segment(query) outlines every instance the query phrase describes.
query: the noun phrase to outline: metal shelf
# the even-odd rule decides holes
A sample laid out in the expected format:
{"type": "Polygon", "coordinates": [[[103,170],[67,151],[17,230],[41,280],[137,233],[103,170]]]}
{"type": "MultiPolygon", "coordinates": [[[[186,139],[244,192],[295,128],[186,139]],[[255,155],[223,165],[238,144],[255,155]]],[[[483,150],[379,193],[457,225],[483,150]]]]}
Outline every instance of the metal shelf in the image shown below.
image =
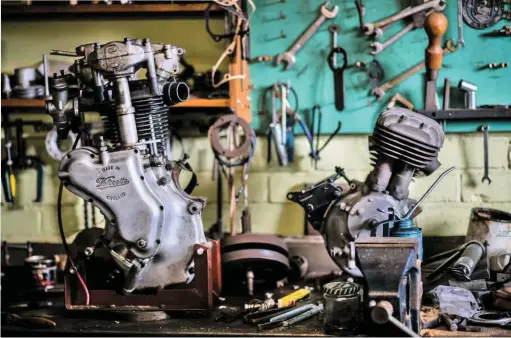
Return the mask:
{"type": "MultiPolygon", "coordinates": [[[[229,99],[213,99],[191,98],[191,99],[176,105],[171,108],[229,108],[229,99]]],[[[17,110],[28,109],[44,109],[45,105],[45,101],[42,99],[1,99],[1,108],[9,108],[17,110]]]]}
{"type": "MultiPolygon", "coordinates": [[[[65,19],[71,17],[76,18],[76,16],[89,16],[95,18],[99,16],[116,16],[116,18],[127,18],[135,16],[160,15],[165,16],[203,16],[204,12],[208,5],[208,2],[196,3],[189,3],[181,4],[177,3],[167,4],[143,4],[139,3],[122,5],[123,4],[114,4],[110,5],[104,4],[83,4],[71,5],[63,4],[57,5],[53,4],[41,5],[31,5],[15,4],[2,2],[2,19],[33,19],[54,18],[65,19]]],[[[209,13],[216,16],[223,15],[223,11],[220,6],[214,5],[209,13]]]]}

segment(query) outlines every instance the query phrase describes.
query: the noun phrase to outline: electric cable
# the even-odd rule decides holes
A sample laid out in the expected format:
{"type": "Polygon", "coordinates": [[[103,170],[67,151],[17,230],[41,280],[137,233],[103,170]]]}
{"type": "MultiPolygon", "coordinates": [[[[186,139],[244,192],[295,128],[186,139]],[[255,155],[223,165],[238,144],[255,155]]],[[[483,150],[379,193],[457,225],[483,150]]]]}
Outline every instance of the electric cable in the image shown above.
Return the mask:
{"type": "MultiPolygon", "coordinates": [[[[86,299],[85,305],[89,305],[90,301],[90,296],[88,288],[84,280],[76,267],[72,258],[72,254],[68,244],[64,233],[62,217],[62,203],[63,185],[62,180],[59,185],[58,197],[57,202],[57,209],[58,223],[61,239],[69,262],[72,268],[75,272],[80,283],[84,290],[85,295],[86,299]]],[[[73,145],[72,150],[76,148],[81,135],[80,131],[77,136],[73,145]]]]}

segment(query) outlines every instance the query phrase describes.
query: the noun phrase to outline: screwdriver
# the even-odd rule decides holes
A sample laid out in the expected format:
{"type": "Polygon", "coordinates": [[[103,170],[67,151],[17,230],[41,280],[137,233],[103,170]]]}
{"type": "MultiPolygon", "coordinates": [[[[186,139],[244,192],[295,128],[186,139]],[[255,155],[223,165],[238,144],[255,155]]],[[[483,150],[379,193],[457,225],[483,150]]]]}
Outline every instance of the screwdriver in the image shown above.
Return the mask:
{"type": "Polygon", "coordinates": [[[7,162],[6,162],[8,169],[8,173],[11,193],[11,197],[14,199],[16,196],[16,181],[13,170],[13,163],[11,155],[11,152],[12,144],[9,140],[5,145],[7,157],[7,162]]]}

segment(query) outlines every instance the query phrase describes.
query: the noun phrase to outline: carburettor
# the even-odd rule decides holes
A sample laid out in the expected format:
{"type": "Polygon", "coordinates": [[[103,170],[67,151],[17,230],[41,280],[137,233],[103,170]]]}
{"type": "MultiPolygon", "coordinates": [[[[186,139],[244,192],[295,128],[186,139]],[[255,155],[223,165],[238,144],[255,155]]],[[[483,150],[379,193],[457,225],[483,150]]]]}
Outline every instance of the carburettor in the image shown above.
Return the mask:
{"type": "Polygon", "coordinates": [[[403,218],[417,201],[409,198],[409,186],[413,177],[432,174],[440,165],[437,157],[444,140],[444,132],[436,121],[404,108],[394,107],[382,112],[377,120],[373,134],[369,139],[369,150],[371,154],[374,168],[363,182],[348,179],[342,169],[336,168],[337,173],[328,179],[300,192],[289,193],[287,198],[304,206],[308,218],[312,225],[323,234],[326,246],[333,260],[346,272],[355,277],[364,277],[356,263],[355,252],[355,239],[365,237],[385,237],[390,235],[384,225],[390,215],[399,219],[403,218]],[[345,192],[333,182],[342,176],[349,182],[350,190],[345,192]]]}
{"type": "Polygon", "coordinates": [[[178,179],[181,170],[191,168],[183,161],[171,161],[168,157],[168,107],[187,99],[190,91],[185,83],[176,82],[175,77],[179,72],[179,59],[184,53],[183,49],[169,44],[151,43],[149,39],[126,39],[103,44],[94,43],[77,46],[76,52],[52,51],[51,54],[79,57],[69,69],[70,74],[54,74],[51,79],[46,78],[46,110],[52,117],[60,139],[65,139],[70,131],[81,134],[81,147],[70,151],[61,161],[58,176],[67,189],[97,207],[105,217],[105,229],[97,238],[77,247],[79,254],[86,257],[86,272],[88,288],[109,289],[126,294],[149,288],[161,289],[174,284],[188,283],[194,279],[194,258],[197,245],[207,248],[211,245],[204,236],[201,214],[207,200],[189,195],[190,189],[181,189],[178,179]],[[84,130],[84,111],[98,111],[104,123],[104,135],[93,141],[84,130]],[[134,80],[143,70],[147,71],[145,80],[134,80]]]}

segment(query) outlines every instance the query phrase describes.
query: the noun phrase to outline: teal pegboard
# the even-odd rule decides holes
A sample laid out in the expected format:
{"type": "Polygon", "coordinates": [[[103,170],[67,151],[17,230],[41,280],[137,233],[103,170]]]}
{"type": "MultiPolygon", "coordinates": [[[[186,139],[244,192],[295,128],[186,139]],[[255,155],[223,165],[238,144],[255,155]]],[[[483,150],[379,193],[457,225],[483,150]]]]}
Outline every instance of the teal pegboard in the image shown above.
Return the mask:
{"type": "MultiPolygon", "coordinates": [[[[270,116],[260,116],[262,94],[265,88],[279,81],[284,82],[289,81],[299,96],[299,113],[309,121],[312,108],[317,102],[323,109],[322,133],[332,132],[340,119],[343,125],[341,133],[346,134],[371,133],[377,116],[395,93],[399,92],[413,103],[418,110],[424,108],[424,72],[416,74],[389,91],[382,101],[378,102],[368,94],[371,89],[364,72],[354,67],[356,61],[370,62],[373,57],[369,54],[371,39],[361,34],[358,29],[358,16],[354,1],[334,1],[330,4],[339,6],[339,13],[337,17],[326,22],[297,55],[297,62],[289,71],[274,66],[273,62],[257,63],[250,66],[251,83],[253,88],[251,97],[252,101],[253,127],[262,132],[266,130],[270,116]],[[333,74],[326,61],[331,48],[331,35],[328,30],[330,24],[338,24],[341,30],[338,36],[338,44],[348,52],[348,62],[351,67],[345,71],[345,110],[337,111],[334,106],[333,74]]],[[[504,37],[488,38],[480,34],[502,27],[510,21],[501,20],[496,25],[485,30],[476,30],[464,24],[465,48],[461,48],[455,53],[445,57],[437,85],[440,103],[442,99],[444,77],[449,77],[453,88],[462,79],[475,83],[478,87],[477,104],[511,104],[511,68],[492,70],[478,70],[481,66],[493,62],[511,62],[511,38],[504,37]]],[[[254,0],[257,8],[251,20],[251,56],[276,55],[287,50],[317,16],[323,1],[315,0],[254,0]],[[285,19],[280,18],[280,13],[284,14],[285,19]]],[[[377,56],[385,71],[385,80],[389,80],[401,72],[424,59],[424,51],[428,42],[424,29],[416,29],[406,35],[377,56]]],[[[408,1],[390,0],[364,0],[367,22],[376,21],[393,14],[408,5],[408,1]]],[[[444,38],[457,38],[457,0],[448,0],[444,14],[448,17],[449,26],[444,38]]],[[[474,132],[484,121],[458,121],[445,123],[446,132],[474,132]]],[[[511,121],[490,121],[491,131],[511,131],[511,121]]],[[[405,25],[400,21],[388,29],[379,41],[385,41],[405,25]]],[[[451,93],[455,100],[456,90],[451,93]]],[[[296,133],[302,132],[296,127],[296,133]]]]}

